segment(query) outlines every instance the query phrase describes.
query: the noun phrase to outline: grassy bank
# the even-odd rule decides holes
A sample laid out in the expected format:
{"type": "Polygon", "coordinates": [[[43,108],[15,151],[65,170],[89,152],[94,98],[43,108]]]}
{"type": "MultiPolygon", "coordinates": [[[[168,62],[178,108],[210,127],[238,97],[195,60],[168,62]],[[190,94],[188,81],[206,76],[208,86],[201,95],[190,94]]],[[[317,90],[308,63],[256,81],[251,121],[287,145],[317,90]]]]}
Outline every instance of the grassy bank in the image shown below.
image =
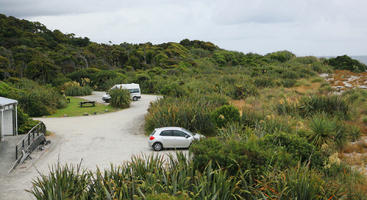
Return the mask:
{"type": "Polygon", "coordinates": [[[65,108],[59,109],[53,114],[46,117],[60,117],[69,116],[67,117],[76,116],[84,116],[82,115],[87,114],[91,115],[95,113],[98,114],[102,114],[106,112],[111,112],[119,110],[119,109],[114,108],[109,105],[106,105],[98,103],[95,104],[95,107],[80,107],[80,102],[85,101],[84,99],[72,97],[67,97],[70,98],[70,101],[65,108]]]}

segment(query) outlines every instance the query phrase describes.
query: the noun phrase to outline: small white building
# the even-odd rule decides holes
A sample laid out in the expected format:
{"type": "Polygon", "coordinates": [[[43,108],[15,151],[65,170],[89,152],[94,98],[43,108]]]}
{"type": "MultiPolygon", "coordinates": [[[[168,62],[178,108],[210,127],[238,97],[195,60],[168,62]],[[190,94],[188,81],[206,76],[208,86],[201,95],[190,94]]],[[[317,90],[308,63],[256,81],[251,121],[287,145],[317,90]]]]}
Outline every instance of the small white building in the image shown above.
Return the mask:
{"type": "Polygon", "coordinates": [[[8,136],[17,135],[18,130],[17,121],[17,106],[18,102],[15,100],[2,97],[0,97],[0,141],[4,141],[4,136],[8,136]]]}

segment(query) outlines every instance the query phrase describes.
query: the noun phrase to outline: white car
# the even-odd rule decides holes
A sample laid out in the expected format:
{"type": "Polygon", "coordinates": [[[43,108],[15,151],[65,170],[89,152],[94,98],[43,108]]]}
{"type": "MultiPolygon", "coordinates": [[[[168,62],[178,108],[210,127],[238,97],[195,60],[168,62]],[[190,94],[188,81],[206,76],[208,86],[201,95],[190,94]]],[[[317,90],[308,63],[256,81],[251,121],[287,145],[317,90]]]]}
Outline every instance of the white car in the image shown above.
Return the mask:
{"type": "Polygon", "coordinates": [[[190,131],[180,127],[163,127],[161,128],[157,128],[150,134],[148,142],[149,146],[154,149],[152,150],[158,151],[162,150],[164,148],[188,148],[194,140],[199,140],[205,136],[195,133],[190,132],[190,131]]]}

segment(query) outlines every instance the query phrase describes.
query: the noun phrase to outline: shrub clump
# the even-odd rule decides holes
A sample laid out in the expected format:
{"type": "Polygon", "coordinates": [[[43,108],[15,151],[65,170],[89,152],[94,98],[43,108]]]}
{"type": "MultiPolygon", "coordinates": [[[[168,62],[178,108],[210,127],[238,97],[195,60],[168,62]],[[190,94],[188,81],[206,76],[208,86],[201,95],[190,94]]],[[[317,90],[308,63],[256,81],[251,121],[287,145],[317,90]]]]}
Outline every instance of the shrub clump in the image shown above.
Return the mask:
{"type": "Polygon", "coordinates": [[[109,91],[110,97],[111,95],[110,104],[111,106],[117,108],[128,108],[130,105],[131,100],[129,91],[125,89],[113,89],[109,91]]]}
{"type": "Polygon", "coordinates": [[[196,168],[201,169],[205,168],[206,164],[210,162],[215,163],[219,167],[228,170],[229,174],[234,175],[240,170],[247,170],[253,175],[260,175],[265,172],[271,161],[271,154],[267,148],[263,148],[259,146],[257,139],[253,138],[246,141],[235,139],[229,139],[224,142],[222,138],[215,137],[205,139],[193,144],[190,148],[190,152],[194,154],[193,161],[196,168]]]}
{"type": "Polygon", "coordinates": [[[215,125],[211,119],[211,112],[217,107],[222,105],[228,101],[219,96],[204,96],[202,97],[192,96],[189,97],[180,97],[182,98],[167,97],[160,99],[156,102],[152,103],[145,118],[145,130],[149,133],[158,127],[175,126],[183,127],[192,131],[199,132],[205,135],[213,135],[215,132],[215,125]]]}
{"type": "Polygon", "coordinates": [[[92,92],[92,88],[91,88],[88,86],[86,86],[82,87],[78,82],[72,81],[70,82],[68,82],[64,83],[64,87],[63,85],[64,91],[66,96],[83,96],[90,95],[92,92]]]}
{"type": "Polygon", "coordinates": [[[220,128],[223,127],[229,123],[236,122],[238,122],[240,119],[240,114],[237,108],[231,105],[225,105],[223,106],[222,106],[213,111],[213,113],[211,114],[213,121],[216,125],[216,126],[220,128]]]}
{"type": "Polygon", "coordinates": [[[342,55],[344,56],[338,56],[335,58],[329,58],[331,59],[327,60],[327,64],[328,64],[334,67],[334,69],[347,70],[353,71],[356,72],[362,72],[366,71],[367,67],[366,65],[362,63],[357,60],[353,59],[346,55],[342,55]]]}
{"type": "Polygon", "coordinates": [[[53,114],[58,108],[62,108],[66,106],[66,99],[54,88],[48,85],[42,86],[35,82],[30,80],[24,79],[20,79],[19,81],[13,84],[10,83],[0,82],[0,95],[5,97],[14,99],[18,100],[19,106],[27,114],[32,117],[36,117],[53,114]]]}

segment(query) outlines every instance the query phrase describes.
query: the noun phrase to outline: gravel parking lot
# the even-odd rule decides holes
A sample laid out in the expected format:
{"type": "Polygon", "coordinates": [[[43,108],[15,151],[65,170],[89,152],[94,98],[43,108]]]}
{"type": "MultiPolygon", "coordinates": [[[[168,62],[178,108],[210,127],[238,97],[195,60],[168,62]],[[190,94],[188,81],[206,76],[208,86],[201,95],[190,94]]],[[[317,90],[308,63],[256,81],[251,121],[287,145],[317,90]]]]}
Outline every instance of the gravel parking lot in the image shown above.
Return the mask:
{"type": "MultiPolygon", "coordinates": [[[[23,191],[31,186],[31,180],[38,175],[38,171],[42,173],[47,173],[49,167],[57,163],[66,164],[64,163],[77,164],[81,162],[83,167],[91,169],[102,168],[108,168],[111,164],[119,164],[130,159],[132,155],[150,154],[155,153],[147,146],[147,138],[144,134],[143,128],[144,118],[150,103],[159,97],[152,95],[142,95],[142,99],[132,103],[130,108],[120,111],[101,115],[78,117],[52,118],[44,118],[38,119],[44,122],[49,130],[56,134],[47,138],[53,142],[47,149],[41,152],[35,152],[32,160],[20,166],[12,173],[6,176],[0,177],[0,199],[31,199],[30,195],[23,191]]],[[[173,151],[163,151],[159,154],[167,154],[173,151]]],[[[93,95],[102,95],[99,93],[93,95]]]]}

